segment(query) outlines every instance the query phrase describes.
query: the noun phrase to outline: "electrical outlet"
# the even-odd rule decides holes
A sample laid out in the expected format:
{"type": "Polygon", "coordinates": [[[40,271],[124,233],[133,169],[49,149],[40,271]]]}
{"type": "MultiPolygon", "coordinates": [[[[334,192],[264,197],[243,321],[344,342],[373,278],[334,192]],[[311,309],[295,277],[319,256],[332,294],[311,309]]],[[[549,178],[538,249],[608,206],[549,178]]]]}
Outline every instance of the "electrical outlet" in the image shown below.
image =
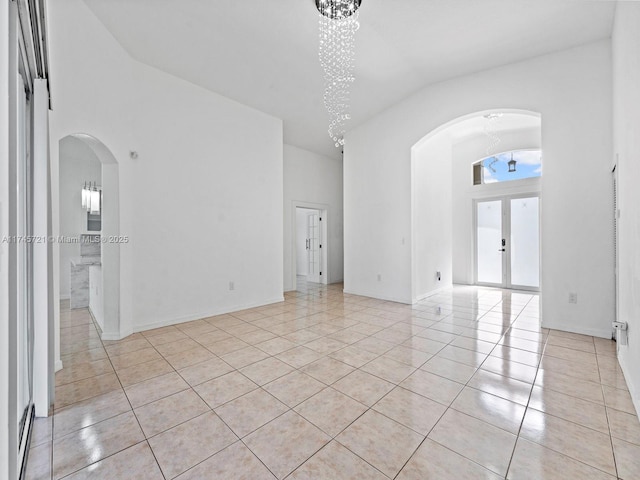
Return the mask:
{"type": "Polygon", "coordinates": [[[379,272],[377,275],[377,281],[379,281],[380,282],[382,278],[382,276],[379,272]]]}
{"type": "Polygon", "coordinates": [[[570,292],[569,295],[569,303],[576,304],[577,304],[577,293],[573,292],[570,292]]]}
{"type": "Polygon", "coordinates": [[[229,290],[231,291],[235,290],[235,285],[233,281],[232,281],[230,282],[229,283],[229,290]]]}

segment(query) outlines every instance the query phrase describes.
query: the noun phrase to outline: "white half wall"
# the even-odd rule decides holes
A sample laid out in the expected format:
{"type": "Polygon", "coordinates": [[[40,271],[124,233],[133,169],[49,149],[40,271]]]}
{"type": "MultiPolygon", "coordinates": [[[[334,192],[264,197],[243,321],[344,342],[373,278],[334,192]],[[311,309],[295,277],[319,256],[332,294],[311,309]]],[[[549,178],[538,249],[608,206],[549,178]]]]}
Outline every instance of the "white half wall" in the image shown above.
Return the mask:
{"type": "Polygon", "coordinates": [[[613,114],[614,152],[617,157],[618,179],[619,237],[619,275],[618,320],[628,323],[628,346],[618,346],[618,357],[637,411],[640,415],[640,192],[638,188],[640,181],[640,93],[638,87],[640,83],[640,4],[635,2],[617,2],[612,42],[613,48],[613,114]]]}
{"type": "Polygon", "coordinates": [[[407,302],[412,302],[412,247],[407,240],[411,234],[411,147],[428,133],[453,120],[473,113],[499,109],[538,111],[542,117],[542,145],[544,160],[541,248],[542,258],[542,314],[544,326],[604,337],[610,335],[610,323],[614,315],[613,241],[611,231],[612,188],[610,175],[611,157],[611,42],[605,40],[429,86],[347,133],[344,157],[345,292],[407,302]],[[578,304],[568,304],[569,291],[578,293],[578,304]],[[382,282],[377,281],[377,273],[382,274],[382,282]]]}
{"type": "Polygon", "coordinates": [[[294,258],[296,254],[295,242],[296,236],[294,229],[295,205],[326,209],[328,221],[327,230],[327,249],[324,253],[328,255],[328,274],[327,283],[337,283],[343,280],[343,197],[342,162],[290,145],[284,144],[284,291],[294,290],[295,281],[294,258]]]}
{"type": "MultiPolygon", "coordinates": [[[[48,9],[50,34],[53,95],[54,101],[51,122],[52,179],[58,179],[59,163],[58,141],[70,134],[83,133],[97,138],[112,152],[118,163],[119,185],[120,235],[129,238],[120,248],[120,335],[137,331],[240,309],[281,301],[283,280],[283,166],[282,121],[278,119],[140,63],[131,58],[81,0],[51,3],[48,9]]],[[[53,223],[59,230],[60,213],[55,209],[53,223]]],[[[54,206],[60,193],[56,185],[54,206]]]]}
{"type": "MultiPolygon", "coordinates": [[[[94,181],[101,187],[101,176],[102,164],[90,147],[83,142],[73,137],[67,137],[61,141],[59,152],[59,168],[60,236],[64,237],[75,238],[86,232],[86,212],[81,207],[81,189],[85,181],[94,181]]],[[[60,297],[64,299],[70,297],[70,258],[80,256],[80,244],[59,241],[60,257],[60,297]]]]}

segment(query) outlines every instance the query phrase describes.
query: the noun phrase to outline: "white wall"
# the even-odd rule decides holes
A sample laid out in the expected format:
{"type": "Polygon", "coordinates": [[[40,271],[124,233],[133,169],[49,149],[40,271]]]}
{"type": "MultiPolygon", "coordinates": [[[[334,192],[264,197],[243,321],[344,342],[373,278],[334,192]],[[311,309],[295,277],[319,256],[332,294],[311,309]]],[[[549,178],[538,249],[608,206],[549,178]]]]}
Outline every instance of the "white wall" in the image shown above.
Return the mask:
{"type": "MultiPolygon", "coordinates": [[[[53,96],[51,143],[53,179],[59,174],[58,140],[70,134],[84,133],[94,136],[107,146],[118,161],[119,185],[120,233],[129,237],[129,242],[121,245],[120,330],[124,334],[139,330],[282,300],[283,230],[282,208],[283,200],[282,121],[132,60],[81,0],[51,3],[49,10],[53,96]],[[138,151],[138,159],[129,158],[129,151],[138,151]],[[235,291],[229,291],[229,281],[235,282],[235,291]]],[[[54,226],[59,218],[59,212],[54,210],[54,226]]]]}
{"type": "Polygon", "coordinates": [[[413,223],[413,283],[412,300],[416,301],[441,288],[451,286],[452,282],[452,141],[447,132],[442,132],[415,147],[412,155],[413,223]],[[436,277],[439,270],[441,273],[440,280],[436,277]]]}
{"type": "Polygon", "coordinates": [[[619,346],[619,359],[637,411],[640,415],[640,192],[637,187],[640,182],[640,138],[637,134],[640,130],[640,92],[638,88],[640,84],[640,4],[633,2],[619,2],[617,6],[612,41],[613,48],[614,150],[618,157],[619,179],[619,208],[620,212],[619,227],[619,319],[629,324],[628,346],[619,346]]]}
{"type": "Polygon", "coordinates": [[[308,259],[306,247],[306,242],[308,231],[307,225],[309,212],[310,213],[318,210],[313,210],[301,208],[296,208],[296,241],[295,239],[296,245],[296,275],[308,275],[308,259]]]}
{"type": "Polygon", "coordinates": [[[345,212],[345,288],[346,292],[412,302],[412,248],[408,241],[412,229],[411,208],[411,147],[428,133],[448,122],[471,113],[497,109],[519,109],[540,112],[542,119],[542,146],[545,157],[542,215],[542,310],[544,326],[602,336],[609,336],[614,307],[612,240],[610,227],[611,195],[610,170],[611,144],[611,45],[608,40],[595,43],[455,79],[428,87],[348,133],[344,156],[345,212]],[[578,292],[578,304],[568,304],[568,292],[578,292]],[[378,272],[384,277],[382,283],[375,280],[378,272]]]}
{"type": "MultiPolygon", "coordinates": [[[[60,212],[60,228],[59,232],[61,236],[78,238],[80,234],[86,231],[86,211],[81,208],[81,189],[85,181],[94,181],[101,187],[101,171],[102,165],[92,150],[84,142],[72,137],[67,137],[61,141],[59,153],[59,190],[60,212]]],[[[70,258],[80,256],[80,244],[59,242],[60,254],[60,298],[69,298],[70,292],[70,258]]]]}
{"type": "Polygon", "coordinates": [[[343,199],[342,162],[325,157],[294,146],[284,144],[284,290],[289,291],[294,288],[295,274],[293,263],[296,254],[294,229],[295,205],[327,209],[327,241],[328,267],[328,283],[337,283],[343,280],[343,199]]]}
{"type": "MultiPolygon", "coordinates": [[[[540,179],[529,179],[478,185],[473,185],[472,164],[486,156],[487,139],[484,134],[456,140],[452,147],[453,153],[453,283],[460,284],[474,284],[474,240],[475,236],[473,218],[473,199],[538,192],[540,188],[540,179]]],[[[499,135],[501,140],[498,150],[505,151],[524,149],[539,149],[541,144],[540,128],[529,128],[512,131],[502,131],[499,135]]]]}

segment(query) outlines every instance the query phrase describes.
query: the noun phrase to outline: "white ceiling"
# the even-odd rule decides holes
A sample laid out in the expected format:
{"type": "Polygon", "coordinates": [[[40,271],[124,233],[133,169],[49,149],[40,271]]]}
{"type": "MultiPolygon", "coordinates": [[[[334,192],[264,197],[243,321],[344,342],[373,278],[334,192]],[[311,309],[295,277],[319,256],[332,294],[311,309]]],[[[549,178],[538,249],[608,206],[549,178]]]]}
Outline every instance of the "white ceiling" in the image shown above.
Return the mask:
{"type": "MultiPolygon", "coordinates": [[[[328,121],[322,102],[323,78],[317,52],[317,15],[314,0],[84,0],[133,58],[250,106],[283,119],[285,142],[335,158],[341,157],[326,133],[328,121]]],[[[356,81],[352,93],[352,127],[363,122],[428,84],[506,64],[609,37],[611,33],[615,2],[600,0],[363,0],[357,37],[356,81]]]]}

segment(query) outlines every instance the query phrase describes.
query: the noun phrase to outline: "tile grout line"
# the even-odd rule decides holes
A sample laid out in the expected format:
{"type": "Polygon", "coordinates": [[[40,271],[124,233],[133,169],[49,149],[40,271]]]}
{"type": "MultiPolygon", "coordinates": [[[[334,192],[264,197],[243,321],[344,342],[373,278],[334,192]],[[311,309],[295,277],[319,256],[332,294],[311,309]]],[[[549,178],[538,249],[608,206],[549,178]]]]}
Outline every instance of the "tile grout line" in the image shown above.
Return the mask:
{"type": "MultiPolygon", "coordinates": [[[[600,381],[601,389],[603,397],[605,414],[607,419],[607,425],[609,432],[609,439],[611,447],[611,451],[614,464],[615,474],[616,478],[620,477],[618,469],[618,462],[616,458],[616,453],[613,440],[613,435],[611,429],[611,425],[609,417],[609,410],[607,406],[607,402],[605,393],[604,389],[604,385],[602,382],[602,376],[600,371],[598,357],[596,353],[596,363],[598,367],[598,373],[600,381]]],[[[594,350],[595,348],[595,340],[594,342],[594,350]]]]}
{"type": "MultiPolygon", "coordinates": [[[[138,442],[137,444],[127,447],[127,449],[131,447],[144,442],[147,446],[152,455],[161,474],[166,480],[166,476],[163,471],[154,452],[149,443],[146,435],[132,405],[118,374],[117,370],[114,365],[109,352],[104,345],[101,337],[100,339],[102,344],[107,354],[107,356],[117,378],[123,393],[128,402],[131,409],[131,412],[136,420],[136,422],[144,438],[143,442],[138,442]]],[[[109,456],[112,456],[125,450],[124,449],[109,456]]],[[[86,468],[92,464],[82,467],[86,468]]],[[[100,461],[105,460],[101,459],[100,461]]]]}
{"type": "MultiPolygon", "coordinates": [[[[473,375],[469,379],[451,402],[442,416],[443,416],[450,410],[458,411],[452,406],[453,404],[464,390],[466,387],[475,388],[469,385],[469,384],[477,372],[482,369],[482,364],[483,366],[485,361],[489,358],[490,354],[487,354],[485,358],[476,369],[473,375]]],[[[507,477],[513,455],[517,441],[519,437],[519,433],[515,435],[516,439],[514,443],[514,448],[512,451],[507,468],[505,472],[504,477],[505,479],[507,477]]],[[[492,470],[470,458],[469,458],[462,454],[454,451],[454,452],[472,462],[478,465],[487,470],[500,475],[499,473],[492,470]]],[[[505,431],[508,433],[512,433],[485,421],[472,415],[468,415],[482,422],[505,431]]],[[[517,316],[510,324],[501,337],[501,341],[510,329],[517,318],[517,316]]],[[[527,406],[525,406],[525,412],[523,413],[523,417],[521,421],[521,426],[525,416],[527,406]]],[[[431,440],[446,448],[449,448],[433,439],[431,440]]],[[[499,341],[495,343],[494,349],[498,347],[499,341]]],[[[529,393],[529,399],[533,387],[532,383],[531,389],[529,393]]],[[[479,390],[480,391],[488,394],[493,396],[493,394],[479,390]]],[[[528,398],[527,405],[528,405],[529,400],[528,398]]],[[[461,413],[467,415],[463,412],[459,412],[461,413]]],[[[510,401],[512,400],[504,399],[510,401]]],[[[428,438],[428,436],[424,439],[428,438]]],[[[452,451],[454,450],[448,449],[452,451]]]]}
{"type": "MultiPolygon", "coordinates": [[[[146,436],[144,433],[131,404],[125,392],[114,365],[105,346],[101,338],[100,337],[100,342],[105,352],[120,386],[120,387],[128,402],[132,413],[141,432],[145,438],[141,441],[122,449],[112,453],[89,464],[83,466],[77,470],[73,471],[69,473],[63,477],[60,477],[61,479],[67,477],[84,469],[99,462],[104,460],[132,447],[141,443],[148,443],[146,436]]],[[[100,423],[102,423],[123,414],[118,414],[102,420],[86,427],[84,427],[69,433],[69,435],[73,434],[84,429],[85,428],[89,428],[100,423]]],[[[151,448],[149,448],[154,456],[155,461],[164,478],[164,473],[163,473],[151,448]]],[[[95,325],[95,320],[92,315],[93,326],[97,329],[95,325]]],[[[97,397],[96,396],[88,398],[87,400],[97,397]]],[[[52,466],[52,478],[54,472],[52,466]]],[[[55,412],[54,414],[54,422],[55,420],[55,412]]],[[[69,406],[74,405],[73,404],[67,405],[69,406]]],[[[52,456],[53,454],[53,447],[52,449],[52,456]]],[[[80,403],[79,401],[74,403],[80,403]]]]}
{"type": "MultiPolygon", "coordinates": [[[[365,366],[384,356],[384,357],[392,359],[397,362],[397,360],[393,357],[387,357],[387,354],[392,350],[400,346],[411,349],[411,347],[404,345],[404,341],[398,343],[397,339],[392,342],[394,346],[391,348],[381,353],[373,352],[368,352],[377,355],[376,357],[372,359],[357,367],[354,366],[340,360],[331,357],[331,355],[335,353],[345,349],[352,346],[362,340],[373,337],[378,332],[370,334],[365,334],[365,337],[355,342],[348,343],[343,341],[344,346],[337,350],[323,353],[315,351],[323,356],[318,359],[313,361],[299,367],[295,367],[294,365],[287,364],[294,369],[292,371],[273,379],[269,383],[276,381],[294,371],[300,372],[309,375],[301,370],[308,365],[320,360],[330,358],[336,361],[338,361],[347,365],[353,369],[351,373],[357,370],[361,370],[361,371],[377,377],[385,381],[390,381],[385,378],[377,376],[379,375],[372,374],[361,369],[365,366]]],[[[404,325],[412,326],[416,329],[416,324],[411,321],[411,318],[416,319],[410,315],[404,318],[400,319],[401,315],[399,311],[397,316],[390,310],[388,315],[382,316],[385,314],[379,314],[380,318],[386,320],[386,326],[382,327],[382,325],[372,324],[369,325],[376,325],[383,328],[380,331],[393,328],[401,324],[404,325]]],[[[377,400],[379,401],[384,398],[392,392],[396,390],[404,380],[418,371],[416,370],[422,369],[426,363],[437,356],[439,352],[433,354],[429,352],[424,352],[420,350],[416,350],[430,355],[428,359],[423,362],[420,366],[416,367],[411,364],[408,364],[402,361],[398,362],[404,365],[411,367],[413,369],[411,373],[406,376],[399,382],[390,382],[395,386],[380,399],[377,400]]],[[[312,313],[305,315],[307,316],[298,317],[296,320],[301,319],[299,318],[304,318],[325,312],[334,308],[338,308],[333,306],[331,301],[325,298],[325,302],[323,302],[322,306],[317,306],[311,310],[312,313]]],[[[354,326],[361,323],[368,323],[363,320],[359,320],[351,319],[358,323],[356,323],[347,327],[343,327],[336,331],[329,333],[323,333],[319,339],[326,338],[331,339],[331,337],[345,331],[354,326]]],[[[276,353],[275,355],[268,352],[264,352],[269,356],[264,360],[274,358],[277,360],[281,361],[283,360],[278,359],[277,356],[288,351],[299,347],[303,347],[315,340],[311,340],[304,343],[293,342],[297,345],[281,352],[276,353]]],[[[448,343],[444,343],[444,348],[450,345],[458,339],[461,338],[469,338],[476,341],[483,341],[476,337],[469,337],[463,334],[465,332],[460,332],[453,334],[454,336],[448,343]]],[[[320,325],[324,323],[331,323],[327,320],[320,320],[320,321],[309,326],[305,326],[304,328],[295,330],[292,332],[287,333],[283,335],[281,334],[276,334],[276,338],[275,336],[274,339],[284,339],[285,336],[296,331],[302,330],[309,329],[317,325],[320,325]]],[[[478,370],[482,369],[482,365],[487,361],[491,354],[491,351],[487,354],[483,354],[474,350],[471,348],[461,347],[457,346],[457,348],[461,348],[470,351],[478,353],[485,356],[482,362],[476,367],[471,368],[475,368],[474,375],[478,370]]],[[[252,325],[257,328],[263,331],[269,332],[273,334],[274,333],[266,328],[256,326],[254,323],[262,319],[256,319],[251,321],[245,320],[237,317],[233,317],[241,321],[244,325],[252,325]]],[[[526,304],[525,306],[517,306],[522,311],[511,321],[510,325],[501,336],[501,339],[504,338],[507,333],[510,329],[515,328],[514,324],[518,319],[522,312],[526,308],[526,304]]],[[[432,327],[437,323],[445,321],[445,319],[455,316],[455,310],[450,314],[440,320],[436,322],[431,320],[427,320],[432,323],[430,323],[429,327],[425,327],[419,326],[419,328],[424,328],[420,331],[425,331],[432,327]]],[[[431,431],[435,427],[442,417],[450,408],[453,409],[451,406],[455,400],[459,396],[462,391],[462,389],[456,396],[445,410],[445,411],[434,425],[430,431],[425,437],[426,439],[431,431]]],[[[534,380],[530,387],[533,389],[535,385],[535,379],[539,375],[541,361],[543,357],[543,353],[538,360],[538,364],[536,368],[536,377],[534,377],[534,380]]],[[[344,428],[341,432],[355,422],[359,418],[370,410],[373,410],[376,403],[371,406],[366,405],[367,409],[363,413],[344,428]]],[[[244,342],[241,338],[236,335],[243,335],[242,333],[238,334],[234,333],[230,333],[222,328],[217,327],[214,325],[217,329],[223,331],[228,334],[235,339],[239,340],[244,342]]],[[[229,354],[242,349],[243,348],[247,348],[251,347],[261,349],[255,346],[257,345],[250,342],[245,342],[248,346],[235,350],[233,350],[224,354],[225,355],[229,354]]],[[[200,344],[200,345],[214,355],[214,358],[221,360],[228,365],[222,357],[222,356],[212,352],[209,348],[204,345],[200,344]]],[[[312,305],[313,295],[305,295],[306,299],[304,302],[308,305],[312,305]]],[[[261,390],[266,392],[272,396],[277,399],[273,394],[264,388],[268,383],[264,385],[257,385],[261,390]]],[[[529,392],[529,397],[527,401],[527,405],[525,407],[525,412],[529,408],[529,404],[531,397],[532,391],[531,389],[529,392]]],[[[294,407],[290,407],[287,405],[288,409],[287,411],[278,416],[273,419],[271,419],[269,423],[277,418],[282,415],[283,415],[289,411],[293,410],[294,407]]],[[[157,350],[156,346],[152,344],[151,346],[155,349],[158,354],[166,361],[166,357],[157,350]]],[[[184,380],[182,376],[170,362],[169,362],[173,370],[173,372],[178,373],[179,376],[184,380]]],[[[119,376],[114,367],[114,372],[115,372],[120,384],[122,389],[124,390],[122,383],[119,376]]],[[[231,365],[229,367],[234,369],[232,371],[242,374],[239,368],[236,368],[231,365]]],[[[335,383],[341,379],[339,379],[329,385],[325,384],[325,388],[332,388],[335,383]]],[[[294,321],[284,321],[273,325],[273,326],[287,323],[292,322],[296,322],[294,321]]],[[[250,363],[240,368],[243,368],[252,365],[263,360],[258,361],[250,363]]],[[[380,305],[374,309],[384,312],[384,309],[380,308],[384,305],[380,305]]],[[[268,318],[272,318],[274,316],[279,314],[273,315],[266,315],[263,317],[264,319],[268,318]]],[[[496,348],[501,340],[500,340],[494,344],[492,351],[496,348]]],[[[355,310],[355,312],[369,309],[369,306],[365,306],[362,310],[355,310]]],[[[549,335],[547,334],[545,342],[545,348],[549,339],[549,335]]],[[[397,421],[383,414],[380,414],[393,421],[397,423],[397,421]]],[[[467,386],[471,379],[470,379],[463,385],[463,389],[467,386]]],[[[413,338],[417,336],[417,334],[413,334],[406,340],[413,338]]],[[[190,365],[193,366],[200,364],[198,363],[203,363],[208,360],[203,360],[205,361],[194,363],[196,364],[190,365]]],[[[192,386],[187,383],[192,391],[195,391],[194,386],[192,386]]],[[[341,433],[337,433],[339,434],[335,436],[329,436],[334,440],[341,433]]],[[[492,308],[494,308],[502,302],[498,301],[492,308]]],[[[493,310],[490,310],[481,315],[484,316],[486,315],[493,310]]],[[[185,332],[182,332],[190,338],[194,340],[190,335],[185,332]]],[[[514,449],[511,456],[512,461],[515,449],[515,444],[514,449]]],[[[416,448],[416,452],[419,447],[424,442],[424,438],[420,445],[416,448]]],[[[235,400],[236,399],[232,399],[225,403],[225,404],[235,400]]],[[[350,315],[347,313],[342,316],[347,319],[346,315],[350,315]]],[[[312,457],[316,452],[307,458],[307,460],[312,457]]],[[[288,300],[285,296],[285,306],[288,300]]],[[[415,453],[415,451],[409,458],[410,460],[415,453]]],[[[366,302],[361,302],[360,304],[364,305],[366,302]]],[[[216,411],[210,407],[209,407],[211,411],[216,411]]],[[[460,327],[467,328],[463,325],[460,325],[460,327]]],[[[318,451],[325,447],[326,443],[325,445],[318,450],[318,451]]],[[[456,363],[458,362],[455,360],[450,360],[456,363]]],[[[134,410],[130,402],[129,402],[133,411],[134,410]]],[[[255,310],[259,313],[263,313],[257,310],[255,310]]],[[[451,323],[451,325],[456,325],[455,323],[451,323]]],[[[238,398],[242,397],[244,395],[240,395],[238,398]]],[[[401,423],[399,425],[407,426],[401,423]]],[[[531,302],[530,298],[527,303],[531,302]]],[[[196,392],[195,393],[204,401],[196,392]]],[[[520,429],[522,426],[522,420],[521,422],[520,429]]],[[[512,315],[511,311],[508,315],[512,315]]],[[[517,437],[519,439],[519,431],[517,437]]],[[[411,427],[406,427],[412,430],[411,427]]],[[[253,432],[251,432],[246,435],[249,435],[253,432]]],[[[107,357],[112,361],[111,360],[110,356],[107,357]]],[[[512,378],[507,376],[506,376],[506,378],[512,378]]],[[[147,337],[144,338],[148,341],[147,337]]],[[[512,348],[518,348],[516,347],[509,347],[512,348]]],[[[321,298],[321,295],[317,298],[321,298]]],[[[446,358],[445,356],[440,358],[446,358]]],[[[499,358],[498,356],[493,358],[499,358]]],[[[555,358],[561,358],[560,356],[555,358]]],[[[219,378],[218,376],[213,378],[219,378]]],[[[441,378],[447,378],[446,376],[441,378]]],[[[301,403],[307,400],[303,400],[301,403]]],[[[233,325],[229,327],[230,329],[233,325]]],[[[376,339],[381,340],[376,337],[376,339]]],[[[180,351],[176,353],[181,353],[180,351]]],[[[512,360],[507,360],[508,362],[512,360]]],[[[188,366],[184,368],[189,368],[188,366]]],[[[155,376],[151,378],[156,378],[155,376]]],[[[166,398],[165,396],[161,398],[166,398]]],[[[139,426],[141,426],[138,421],[139,426]]],[[[502,361],[505,361],[503,358],[502,361]]],[[[400,472],[403,469],[401,468],[400,472]]],[[[344,378],[346,376],[340,378],[344,378]]],[[[253,391],[257,389],[251,390],[253,391]]],[[[491,395],[493,394],[488,393],[491,395]]],[[[524,414],[523,419],[524,421],[524,414]]],[[[357,456],[360,458],[362,457],[357,456]]],[[[135,410],[134,413],[135,416],[135,410]]],[[[223,341],[225,340],[220,340],[223,341]]],[[[489,342],[492,343],[494,342],[489,342]]],[[[141,362],[144,363],[146,362],[141,362]]],[[[519,362],[514,362],[517,363],[519,362]]],[[[439,374],[434,374],[437,375],[439,374]]],[[[325,382],[320,382],[323,383],[325,382]]],[[[424,397],[427,398],[429,397],[424,397]]],[[[137,415],[136,418],[137,420],[137,415]]],[[[309,422],[312,423],[314,422],[309,422]]],[[[493,424],[488,424],[491,425],[493,424]]],[[[260,428],[262,427],[257,427],[260,428]]],[[[157,463],[157,458],[156,461],[157,463]]],[[[297,468],[300,466],[296,467],[297,468]]],[[[112,364],[113,367],[113,363],[112,364]]]]}

